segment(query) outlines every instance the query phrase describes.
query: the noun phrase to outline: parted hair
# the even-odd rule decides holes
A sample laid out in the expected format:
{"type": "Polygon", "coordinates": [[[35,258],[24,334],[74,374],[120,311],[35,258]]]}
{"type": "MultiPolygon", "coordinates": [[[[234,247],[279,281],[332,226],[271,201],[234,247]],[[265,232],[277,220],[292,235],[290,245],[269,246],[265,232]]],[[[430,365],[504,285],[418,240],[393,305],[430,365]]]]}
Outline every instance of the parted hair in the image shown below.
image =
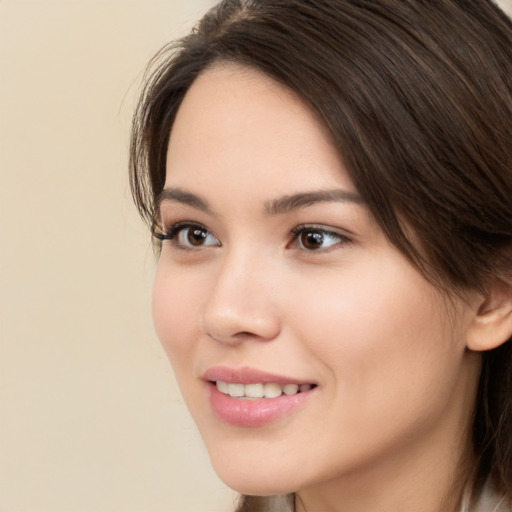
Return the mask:
{"type": "MultiPolygon", "coordinates": [[[[297,92],[321,118],[330,132],[352,181],[387,237],[430,281],[450,294],[473,288],[485,294],[491,278],[512,287],[512,21],[490,0],[224,0],[210,10],[188,36],[165,47],[152,61],[133,122],[130,168],[132,193],[141,214],[155,234],[160,230],[155,201],[164,187],[169,136],[180,104],[195,78],[218,62],[231,62],[257,69],[297,92]]],[[[490,478],[497,489],[512,498],[512,345],[510,341],[484,354],[473,423],[473,445],[477,482],[490,478]]],[[[278,511],[293,506],[293,494],[285,498],[241,497],[239,512],[278,511]]]]}

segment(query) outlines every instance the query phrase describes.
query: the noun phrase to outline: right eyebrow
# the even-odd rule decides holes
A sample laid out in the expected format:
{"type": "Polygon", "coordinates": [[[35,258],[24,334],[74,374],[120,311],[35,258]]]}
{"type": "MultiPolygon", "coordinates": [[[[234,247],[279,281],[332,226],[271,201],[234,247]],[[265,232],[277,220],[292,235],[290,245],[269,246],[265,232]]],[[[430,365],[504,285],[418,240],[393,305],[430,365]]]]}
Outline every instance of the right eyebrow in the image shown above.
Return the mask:
{"type": "Polygon", "coordinates": [[[178,187],[169,187],[163,189],[158,195],[155,202],[155,206],[157,211],[161,208],[162,203],[167,202],[176,202],[187,205],[207,213],[213,213],[206,200],[195,194],[185,191],[178,187]]]}

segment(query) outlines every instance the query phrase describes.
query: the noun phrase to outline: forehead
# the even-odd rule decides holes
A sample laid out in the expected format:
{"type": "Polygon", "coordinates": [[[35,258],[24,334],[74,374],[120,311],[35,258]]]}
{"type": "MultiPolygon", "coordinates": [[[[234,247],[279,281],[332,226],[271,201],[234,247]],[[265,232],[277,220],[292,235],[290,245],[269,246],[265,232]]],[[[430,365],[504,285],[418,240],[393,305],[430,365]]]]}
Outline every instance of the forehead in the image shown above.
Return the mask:
{"type": "Polygon", "coordinates": [[[230,186],[243,184],[255,193],[255,186],[264,182],[270,191],[281,192],[283,187],[292,193],[294,187],[302,192],[305,187],[319,189],[335,185],[351,191],[355,190],[344,168],[341,157],[332,140],[330,133],[318,116],[296,92],[256,70],[233,64],[218,64],[202,73],[188,91],[178,112],[169,140],[166,186],[186,186],[217,184],[224,181],[229,182],[230,186]]]}

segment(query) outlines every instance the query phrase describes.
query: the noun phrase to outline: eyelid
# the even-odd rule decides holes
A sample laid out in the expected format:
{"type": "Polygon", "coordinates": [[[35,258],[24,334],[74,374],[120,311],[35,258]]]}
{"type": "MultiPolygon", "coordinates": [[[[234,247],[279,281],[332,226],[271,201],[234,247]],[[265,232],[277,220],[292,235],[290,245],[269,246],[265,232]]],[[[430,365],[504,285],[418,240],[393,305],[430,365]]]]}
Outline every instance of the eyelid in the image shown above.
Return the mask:
{"type": "Polygon", "coordinates": [[[352,235],[345,230],[335,228],[317,224],[302,224],[295,227],[291,232],[293,236],[291,243],[297,245],[299,244],[299,236],[304,233],[311,232],[315,232],[339,239],[339,241],[328,246],[329,247],[315,249],[299,248],[301,250],[307,253],[324,253],[334,248],[353,243],[352,235]]]}
{"type": "Polygon", "coordinates": [[[174,238],[179,230],[188,227],[204,227],[199,223],[188,221],[178,221],[180,222],[170,223],[167,227],[166,223],[162,223],[161,232],[155,233],[156,238],[162,241],[166,240],[170,240],[174,238]]]}
{"type": "Polygon", "coordinates": [[[193,221],[179,221],[172,224],[168,227],[163,226],[163,233],[155,233],[155,237],[162,242],[166,240],[171,241],[174,247],[184,250],[197,250],[205,247],[220,246],[221,244],[217,237],[203,224],[193,221]],[[211,244],[199,245],[195,247],[191,245],[190,246],[180,243],[177,239],[181,231],[186,229],[195,228],[206,232],[218,242],[217,244],[211,244]]]}
{"type": "MultiPolygon", "coordinates": [[[[288,244],[288,248],[294,248],[302,251],[306,253],[324,253],[328,251],[354,242],[352,234],[344,230],[320,224],[301,224],[291,230],[292,239],[288,244]],[[324,235],[327,238],[336,240],[325,247],[310,248],[304,247],[299,238],[302,234],[314,232],[324,235]]],[[[187,220],[171,223],[167,228],[163,222],[162,231],[154,234],[155,238],[161,242],[166,241],[170,241],[175,248],[183,250],[197,250],[209,247],[220,247],[222,245],[217,236],[212,233],[210,229],[200,222],[187,220]],[[208,243],[196,245],[180,242],[179,238],[182,231],[193,228],[206,232],[208,237],[212,237],[216,243],[208,243]]]]}

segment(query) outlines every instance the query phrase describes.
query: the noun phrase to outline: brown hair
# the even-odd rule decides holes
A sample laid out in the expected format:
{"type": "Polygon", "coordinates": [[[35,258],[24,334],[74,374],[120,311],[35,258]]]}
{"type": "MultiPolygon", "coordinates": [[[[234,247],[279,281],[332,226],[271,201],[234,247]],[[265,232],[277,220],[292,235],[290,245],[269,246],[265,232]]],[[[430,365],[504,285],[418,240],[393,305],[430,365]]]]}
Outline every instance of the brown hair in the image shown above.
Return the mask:
{"type": "MultiPolygon", "coordinates": [[[[352,180],[388,239],[434,283],[448,291],[471,288],[485,292],[489,277],[505,280],[512,270],[509,258],[512,241],[512,21],[489,0],[264,0],[224,0],[206,15],[190,35],[164,49],[153,64],[134,119],[131,149],[131,184],[135,203],[155,233],[159,228],[154,203],[164,185],[166,155],[170,131],[183,98],[197,76],[217,61],[229,61],[256,68],[299,93],[322,118],[332,135],[352,180]],[[414,240],[403,226],[409,226],[414,240]]],[[[512,351],[510,342],[484,354],[474,422],[474,447],[479,463],[477,473],[481,480],[490,475],[496,487],[512,499],[512,351]]],[[[264,498],[245,498],[239,507],[245,511],[267,510],[264,498]]]]}

